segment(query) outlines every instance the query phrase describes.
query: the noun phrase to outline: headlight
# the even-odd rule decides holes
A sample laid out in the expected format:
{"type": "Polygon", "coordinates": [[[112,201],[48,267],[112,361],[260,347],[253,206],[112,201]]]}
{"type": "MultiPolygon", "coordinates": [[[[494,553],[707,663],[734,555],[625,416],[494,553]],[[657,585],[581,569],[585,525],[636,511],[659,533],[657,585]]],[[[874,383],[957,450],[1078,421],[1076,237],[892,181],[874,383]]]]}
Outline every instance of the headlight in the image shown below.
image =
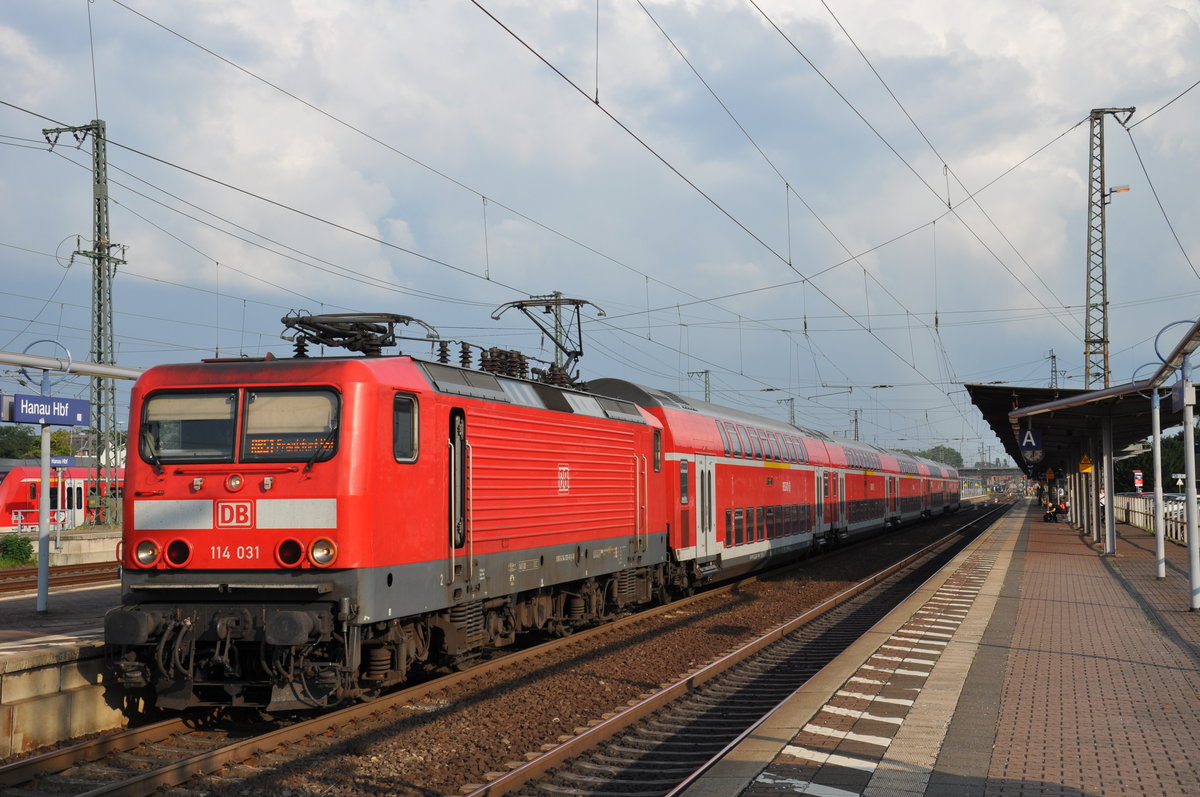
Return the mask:
{"type": "Polygon", "coordinates": [[[288,538],[280,542],[276,550],[276,558],[279,563],[287,567],[294,567],[298,565],[303,557],[304,553],[304,549],[301,543],[297,540],[288,538]]]}
{"type": "Polygon", "coordinates": [[[337,553],[337,547],[333,541],[325,538],[321,538],[313,542],[309,550],[309,555],[312,562],[317,566],[324,567],[332,563],[336,557],[337,553]]]}
{"type": "Polygon", "coordinates": [[[189,563],[192,555],[192,549],[188,542],[181,539],[177,539],[169,543],[166,550],[166,557],[169,564],[175,567],[182,567],[189,563]]]}
{"type": "Polygon", "coordinates": [[[143,567],[150,567],[158,560],[160,552],[158,546],[152,540],[143,540],[136,545],[135,552],[135,558],[138,564],[143,567]]]}
{"type": "Polygon", "coordinates": [[[228,476],[225,481],[225,485],[228,491],[235,492],[241,489],[244,483],[242,475],[234,473],[228,476]]]}

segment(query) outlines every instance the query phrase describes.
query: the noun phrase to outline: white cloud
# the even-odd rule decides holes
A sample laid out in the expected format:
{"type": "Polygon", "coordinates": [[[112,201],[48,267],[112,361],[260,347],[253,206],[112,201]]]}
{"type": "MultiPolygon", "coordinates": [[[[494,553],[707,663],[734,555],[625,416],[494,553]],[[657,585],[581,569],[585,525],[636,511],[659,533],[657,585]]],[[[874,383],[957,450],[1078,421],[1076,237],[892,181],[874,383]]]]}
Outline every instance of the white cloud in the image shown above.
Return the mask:
{"type": "MultiPolygon", "coordinates": [[[[770,160],[763,158],[637,4],[601,4],[598,39],[594,3],[484,2],[485,6],[578,87],[577,91],[471,4],[216,0],[190,4],[140,0],[140,12],[296,96],[288,96],[115,4],[92,6],[99,106],[109,127],[114,239],[129,244],[130,271],[161,279],[122,279],[123,298],[172,321],[160,328],[129,314],[117,334],[165,343],[132,365],[146,365],[174,346],[223,347],[277,336],[279,311],[312,296],[329,307],[410,313],[444,328],[487,330],[489,309],[514,298],[557,290],[596,302],[632,331],[601,331],[582,367],[695,391],[687,370],[712,369],[729,402],[784,416],[761,386],[796,387],[809,424],[844,430],[848,408],[866,407],[883,444],[898,433],[990,437],[968,407],[966,420],[945,383],[970,373],[1020,373],[1052,347],[1076,375],[1084,281],[1086,124],[1050,144],[1096,106],[1137,105],[1136,123],[1200,78],[1200,11],[1191,3],[1106,0],[1012,6],[910,0],[831,6],[954,173],[949,174],[820,3],[759,2],[822,73],[822,79],[751,6],[736,0],[659,0],[646,6],[770,160]],[[147,159],[117,145],[129,146],[360,233],[354,235],[147,159]],[[869,398],[859,392],[808,402],[819,382],[920,385],[869,398]],[[207,227],[131,193],[134,188],[219,228],[207,227]],[[946,194],[955,203],[994,180],[977,198],[944,218],[946,194]],[[123,168],[179,199],[141,186],[123,168]],[[240,239],[290,251],[292,260],[240,239]]],[[[1149,358],[1145,340],[1163,319],[1194,313],[1196,279],[1170,237],[1124,131],[1108,122],[1109,181],[1133,186],[1109,208],[1114,371],[1149,358]]],[[[8,103],[79,125],[95,115],[85,9],[13,0],[0,39],[8,103]]],[[[67,233],[88,231],[91,206],[86,172],[40,151],[3,145],[0,149],[0,211],[8,221],[0,241],[0,273],[24,273],[31,258],[12,246],[51,251],[67,233]]],[[[1200,259],[1200,240],[1187,222],[1195,213],[1197,91],[1132,131],[1151,177],[1189,252],[1200,259]]],[[[29,294],[73,304],[77,328],[86,329],[87,286],[81,267],[58,289],[59,270],[43,268],[29,294]]],[[[12,349],[49,327],[45,302],[10,297],[12,349]]],[[[38,139],[46,121],[0,105],[0,134],[38,139]]],[[[506,317],[493,335],[500,345],[540,347],[540,336],[506,317]]]]}

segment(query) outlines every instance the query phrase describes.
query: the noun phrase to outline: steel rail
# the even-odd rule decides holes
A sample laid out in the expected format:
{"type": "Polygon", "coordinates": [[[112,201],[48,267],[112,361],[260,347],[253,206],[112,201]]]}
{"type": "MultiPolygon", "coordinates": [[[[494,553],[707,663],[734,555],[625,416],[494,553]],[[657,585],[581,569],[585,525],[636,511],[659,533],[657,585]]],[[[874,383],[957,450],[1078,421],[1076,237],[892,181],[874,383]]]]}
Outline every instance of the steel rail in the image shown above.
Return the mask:
{"type": "MultiPolygon", "coordinates": [[[[461,672],[457,672],[362,703],[346,707],[275,731],[214,749],[139,775],[135,779],[109,784],[81,794],[90,797],[150,794],[159,789],[179,785],[195,775],[209,774],[234,761],[242,760],[341,725],[419,700],[468,680],[552,653],[561,648],[577,644],[738,589],[761,578],[762,574],[748,577],[557,639],[477,664],[461,672]]],[[[142,743],[163,741],[182,731],[192,729],[187,718],[177,718],[125,731],[11,763],[0,768],[0,786],[15,786],[43,775],[63,771],[73,766],[98,760],[111,753],[131,751],[142,743]]]]}
{"type": "MultiPolygon", "coordinates": [[[[868,577],[736,650],[684,676],[674,683],[583,731],[537,757],[481,786],[477,786],[467,793],[467,797],[493,797],[509,794],[566,762],[592,750],[705,683],[714,679],[815,619],[846,602],[904,568],[944,546],[966,529],[1010,508],[1006,505],[997,508],[948,533],[941,538],[868,577]]],[[[710,760],[700,771],[708,769],[718,760],[719,756],[710,760]]]]}
{"type": "MultiPolygon", "coordinates": [[[[54,566],[50,568],[50,584],[54,587],[70,586],[119,580],[119,563],[115,561],[104,562],[54,566]]],[[[0,570],[0,594],[38,589],[38,569],[34,567],[21,567],[0,570]]]]}
{"type": "MultiPolygon", "coordinates": [[[[483,661],[467,669],[263,734],[214,748],[118,782],[108,783],[78,794],[82,797],[147,796],[161,789],[180,785],[195,776],[209,774],[231,763],[244,760],[360,719],[401,707],[471,679],[523,663],[554,652],[740,589],[780,570],[751,575],[723,585],[519,651],[483,661]]],[[[183,731],[196,729],[196,718],[182,717],[128,730],[19,761],[0,767],[0,786],[16,786],[46,774],[60,772],[80,764],[97,761],[110,754],[135,750],[141,743],[163,741],[183,731]]],[[[721,674],[718,665],[730,666],[790,632],[793,628],[846,601],[931,548],[935,543],[839,594],[790,622],[771,631],[758,640],[689,675],[649,698],[659,706],[721,674]]],[[[655,709],[638,704],[610,717],[567,743],[570,749],[584,749],[581,738],[599,743],[620,730],[618,718],[636,719],[655,709]]],[[[515,780],[503,791],[498,784],[525,772],[529,774],[520,784],[550,768],[554,750],[476,791],[473,795],[502,794],[519,785],[515,780]]],[[[868,538],[849,545],[836,546],[830,552],[841,552],[872,540],[868,538]]],[[[985,518],[987,514],[949,533],[948,538],[985,518]]],[[[814,560],[809,558],[803,565],[810,566],[814,560]]]]}

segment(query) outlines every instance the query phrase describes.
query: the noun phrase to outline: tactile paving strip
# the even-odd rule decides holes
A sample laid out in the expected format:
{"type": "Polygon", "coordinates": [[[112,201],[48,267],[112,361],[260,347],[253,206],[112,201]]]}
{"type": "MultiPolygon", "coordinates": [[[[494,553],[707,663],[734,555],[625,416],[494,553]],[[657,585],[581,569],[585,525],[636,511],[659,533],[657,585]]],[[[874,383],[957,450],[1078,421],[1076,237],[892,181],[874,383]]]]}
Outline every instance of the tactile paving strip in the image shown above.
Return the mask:
{"type": "Polygon", "coordinates": [[[807,794],[822,797],[883,797],[924,793],[945,731],[946,720],[954,711],[963,674],[976,648],[955,649],[951,644],[980,595],[1008,535],[1000,535],[971,554],[902,626],[892,633],[778,755],[768,769],[759,774],[742,794],[752,797],[767,797],[778,794],[807,794]],[[964,656],[966,661],[954,661],[955,683],[936,683],[937,689],[930,691],[938,663],[964,656]],[[925,695],[918,708],[917,695],[925,695]],[[929,723],[940,726],[931,733],[929,723]]]}

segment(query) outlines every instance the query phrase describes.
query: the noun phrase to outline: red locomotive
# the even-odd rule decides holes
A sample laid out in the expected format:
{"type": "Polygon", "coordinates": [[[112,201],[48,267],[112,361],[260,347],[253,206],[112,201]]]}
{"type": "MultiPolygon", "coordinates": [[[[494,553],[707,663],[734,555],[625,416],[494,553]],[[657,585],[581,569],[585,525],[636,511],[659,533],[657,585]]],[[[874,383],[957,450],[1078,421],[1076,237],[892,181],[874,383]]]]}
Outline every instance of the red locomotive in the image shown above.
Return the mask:
{"type": "Polygon", "coordinates": [[[151,368],[133,388],[124,506],[123,605],[108,612],[104,628],[122,684],[152,688],[161,707],[252,705],[274,710],[327,706],[399,683],[417,666],[465,666],[483,651],[512,643],[521,632],[563,633],[648,603],[848,537],[958,508],[959,481],[952,468],[619,380],[593,380],[585,390],[507,375],[491,360],[487,371],[380,353],[381,345],[394,345],[394,316],[285,318],[293,327],[352,330],[342,339],[367,356],[307,357],[298,332],[298,357],[225,360],[151,368]]]}

